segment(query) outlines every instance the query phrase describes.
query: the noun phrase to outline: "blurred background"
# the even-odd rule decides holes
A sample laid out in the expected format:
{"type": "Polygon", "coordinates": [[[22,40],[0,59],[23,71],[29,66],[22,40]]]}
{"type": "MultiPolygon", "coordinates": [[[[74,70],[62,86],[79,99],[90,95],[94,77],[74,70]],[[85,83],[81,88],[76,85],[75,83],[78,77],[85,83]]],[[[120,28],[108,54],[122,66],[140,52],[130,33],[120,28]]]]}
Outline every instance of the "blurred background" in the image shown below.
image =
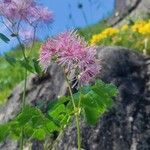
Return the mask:
{"type": "MultiPolygon", "coordinates": [[[[38,30],[37,37],[41,39],[39,40],[43,40],[47,37],[52,35],[56,35],[57,33],[62,32],[66,30],[77,28],[82,28],[94,24],[107,17],[111,15],[114,9],[114,0],[106,0],[108,1],[100,0],[71,0],[73,1],[67,0],[39,0],[38,2],[42,5],[47,6],[54,14],[54,23],[49,26],[41,26],[38,30]]],[[[6,34],[11,40],[8,45],[0,40],[0,54],[2,54],[7,51],[8,51],[13,48],[15,48],[17,44],[17,40],[16,40],[10,36],[5,27],[3,24],[0,24],[0,32],[6,34]]]]}

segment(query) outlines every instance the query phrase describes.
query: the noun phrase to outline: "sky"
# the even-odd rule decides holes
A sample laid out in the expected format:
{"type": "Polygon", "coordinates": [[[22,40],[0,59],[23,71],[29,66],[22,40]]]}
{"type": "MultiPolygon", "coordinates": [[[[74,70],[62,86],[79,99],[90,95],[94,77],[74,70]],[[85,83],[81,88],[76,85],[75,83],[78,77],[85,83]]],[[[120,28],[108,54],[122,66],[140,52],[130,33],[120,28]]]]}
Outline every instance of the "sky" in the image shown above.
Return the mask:
{"type": "MultiPolygon", "coordinates": [[[[48,37],[52,35],[55,35],[59,33],[69,29],[73,29],[77,27],[86,27],[87,25],[91,25],[96,23],[102,19],[109,15],[113,12],[114,4],[114,0],[39,0],[39,2],[45,6],[47,6],[54,14],[54,22],[49,26],[51,27],[43,26],[38,29],[37,35],[40,39],[44,40],[47,36],[48,37]],[[83,12],[79,9],[78,8],[78,3],[82,3],[83,5],[83,12]],[[69,19],[69,14],[71,14],[72,15],[72,19],[69,19]],[[86,19],[84,19],[83,14],[84,13],[86,17],[86,19]]],[[[7,44],[0,40],[0,54],[2,54],[7,51],[8,51],[13,48],[15,48],[18,43],[17,42],[14,38],[11,38],[5,28],[1,23],[0,26],[0,32],[7,35],[12,40],[7,44]]]]}

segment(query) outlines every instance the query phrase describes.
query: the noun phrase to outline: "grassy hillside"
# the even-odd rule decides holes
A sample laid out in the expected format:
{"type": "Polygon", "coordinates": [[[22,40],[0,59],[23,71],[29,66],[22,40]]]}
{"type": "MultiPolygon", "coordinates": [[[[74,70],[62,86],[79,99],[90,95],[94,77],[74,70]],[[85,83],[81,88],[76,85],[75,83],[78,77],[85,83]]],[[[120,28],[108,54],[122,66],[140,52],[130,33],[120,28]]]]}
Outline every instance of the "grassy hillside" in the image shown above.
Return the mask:
{"type": "MultiPolygon", "coordinates": [[[[11,92],[11,91],[15,85],[16,85],[21,81],[22,81],[24,77],[23,73],[24,74],[22,67],[21,68],[20,64],[15,64],[15,66],[10,65],[5,59],[2,55],[0,58],[0,71],[1,69],[0,74],[0,103],[4,102],[7,97],[11,92]]],[[[17,49],[14,49],[7,53],[7,55],[12,56],[10,57],[21,58],[22,56],[22,55],[19,47],[15,48],[17,49]]],[[[36,43],[31,52],[30,49],[27,49],[27,53],[29,53],[30,51],[30,55],[34,57],[37,57],[38,55],[39,49],[41,44],[40,43],[36,43]]]]}
{"type": "MultiPolygon", "coordinates": [[[[123,46],[143,53],[143,49],[144,50],[149,54],[150,54],[150,22],[149,18],[144,21],[137,21],[127,24],[124,25],[118,28],[108,28],[108,27],[105,20],[96,24],[92,26],[82,29],[79,30],[80,35],[84,37],[89,43],[90,44],[101,45],[105,46],[106,45],[112,45],[123,46]]],[[[18,64],[15,65],[15,67],[10,65],[5,59],[2,55],[0,58],[0,103],[3,103],[7,97],[11,92],[11,91],[19,82],[23,80],[23,71],[22,67],[18,64]]],[[[39,50],[41,43],[37,42],[31,51],[29,48],[25,51],[31,55],[29,56],[36,57],[37,59],[39,50]]],[[[21,56],[21,52],[19,47],[17,47],[17,48],[7,53],[7,55],[12,56],[16,58],[20,58],[21,56]]]]}
{"type": "Polygon", "coordinates": [[[123,46],[130,49],[140,52],[150,54],[150,18],[148,18],[144,20],[138,20],[130,22],[130,20],[128,23],[118,27],[110,27],[105,29],[101,32],[97,34],[93,35],[89,42],[90,42],[90,44],[98,45],[102,45],[107,46],[107,45],[112,46],[123,46]]]}
{"type": "Polygon", "coordinates": [[[94,35],[99,33],[104,30],[104,29],[108,27],[107,22],[106,20],[102,20],[104,21],[98,22],[98,23],[88,27],[81,29],[79,29],[79,31],[80,35],[84,37],[86,41],[89,41],[92,37],[94,35]]]}

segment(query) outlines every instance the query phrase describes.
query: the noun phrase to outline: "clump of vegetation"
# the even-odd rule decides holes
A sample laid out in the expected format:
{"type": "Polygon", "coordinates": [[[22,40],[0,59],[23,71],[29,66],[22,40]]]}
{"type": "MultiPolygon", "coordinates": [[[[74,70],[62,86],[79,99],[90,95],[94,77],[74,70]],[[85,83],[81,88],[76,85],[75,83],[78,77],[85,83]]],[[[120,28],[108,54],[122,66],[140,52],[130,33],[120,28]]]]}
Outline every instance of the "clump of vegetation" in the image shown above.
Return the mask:
{"type": "MultiPolygon", "coordinates": [[[[96,81],[96,83],[92,86],[84,86],[79,89],[79,92],[75,93],[71,96],[67,96],[61,97],[57,99],[52,103],[49,106],[48,112],[45,114],[42,113],[41,110],[35,107],[27,106],[25,106],[24,110],[15,118],[11,121],[5,124],[0,124],[0,142],[1,142],[6,139],[20,140],[20,133],[22,132],[22,128],[24,128],[24,143],[30,142],[30,140],[37,140],[42,141],[47,137],[51,137],[52,134],[58,132],[63,133],[64,129],[71,123],[75,115],[77,116],[78,136],[78,149],[81,150],[81,144],[82,138],[80,134],[80,119],[78,120],[82,115],[82,119],[85,119],[88,124],[91,125],[95,125],[97,122],[100,116],[113,106],[113,102],[112,97],[116,96],[117,94],[117,90],[115,86],[111,84],[106,84],[101,81],[96,81]],[[74,102],[74,106],[71,100],[72,98],[74,102]]],[[[57,138],[56,141],[57,143],[57,138]]]]}
{"type": "Polygon", "coordinates": [[[130,24],[125,24],[117,28],[116,26],[115,28],[113,27],[104,29],[103,31],[97,34],[93,35],[91,39],[90,40],[90,44],[102,45],[107,46],[107,45],[118,46],[123,46],[127,48],[132,49],[145,54],[150,54],[150,20],[138,20],[134,22],[133,22],[130,24]]]}
{"type": "MultiPolygon", "coordinates": [[[[24,71],[22,70],[22,66],[18,63],[15,64],[15,67],[14,65],[10,65],[6,59],[6,57],[7,55],[7,60],[9,56],[9,62],[13,63],[13,59],[11,61],[11,58],[14,58],[18,59],[18,60],[22,58],[22,52],[20,51],[20,47],[19,47],[6,53],[5,52],[5,56],[2,56],[0,56],[0,89],[0,104],[3,104],[8,96],[11,94],[13,88],[20,82],[24,79],[24,71]]],[[[29,55],[33,58],[38,58],[39,53],[39,49],[41,45],[41,42],[36,42],[33,47],[32,50],[32,52],[30,48],[26,48],[27,56],[29,52],[31,54],[29,55]]]]}

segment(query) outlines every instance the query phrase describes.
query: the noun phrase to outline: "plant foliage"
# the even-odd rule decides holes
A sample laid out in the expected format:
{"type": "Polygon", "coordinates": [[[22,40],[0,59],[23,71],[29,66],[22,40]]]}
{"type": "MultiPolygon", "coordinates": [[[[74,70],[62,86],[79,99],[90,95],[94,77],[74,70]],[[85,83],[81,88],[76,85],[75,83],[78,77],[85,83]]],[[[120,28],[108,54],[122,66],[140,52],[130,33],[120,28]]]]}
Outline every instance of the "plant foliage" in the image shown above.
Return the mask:
{"type": "MultiPolygon", "coordinates": [[[[13,138],[17,139],[21,136],[20,135],[22,128],[24,128],[24,136],[28,139],[34,139],[41,140],[45,139],[46,135],[51,134],[56,131],[60,131],[64,129],[71,121],[75,113],[72,104],[70,100],[70,96],[63,96],[58,99],[50,104],[49,109],[47,114],[43,114],[40,109],[36,108],[37,107],[26,106],[20,114],[15,118],[11,121],[5,124],[1,124],[0,127],[0,141],[2,141],[6,139],[7,138],[13,138]]],[[[85,86],[81,87],[77,93],[73,94],[73,96],[75,100],[76,107],[78,107],[80,102],[80,108],[81,112],[85,117],[87,122],[92,125],[96,124],[100,116],[113,106],[113,97],[117,96],[117,88],[112,84],[106,84],[103,82],[98,80],[93,86],[85,86]]]]}

